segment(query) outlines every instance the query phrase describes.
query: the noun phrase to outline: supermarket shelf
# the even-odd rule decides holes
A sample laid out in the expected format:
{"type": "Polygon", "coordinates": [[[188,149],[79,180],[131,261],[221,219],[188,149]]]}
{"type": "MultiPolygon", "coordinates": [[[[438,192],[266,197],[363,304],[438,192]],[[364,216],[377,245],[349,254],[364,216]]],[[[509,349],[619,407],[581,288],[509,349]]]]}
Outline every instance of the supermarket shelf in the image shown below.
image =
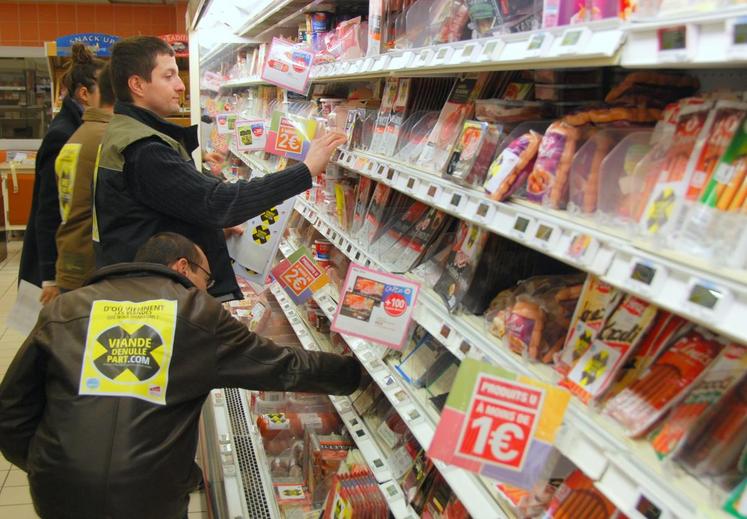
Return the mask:
{"type": "MultiPolygon", "coordinates": [[[[383,346],[371,344],[359,338],[343,335],[346,342],[381,389],[423,448],[427,448],[434,437],[438,418],[434,413],[429,411],[407,385],[400,382],[399,376],[390,367],[380,360],[387,351],[383,346]]],[[[473,517],[508,518],[506,514],[477,476],[462,469],[445,464],[435,459],[434,463],[457,496],[473,517]]],[[[315,295],[315,300],[327,317],[332,323],[338,305],[330,289],[327,287],[315,295]]],[[[286,241],[280,245],[280,250],[287,258],[295,248],[286,241]]],[[[353,252],[351,259],[355,259],[359,255],[353,252]]],[[[366,265],[376,264],[371,261],[366,265]]]]}
{"type": "Polygon", "coordinates": [[[216,440],[208,447],[209,457],[208,463],[212,470],[210,475],[220,482],[210,490],[220,494],[221,502],[213,505],[225,513],[227,517],[250,517],[260,519],[279,519],[280,515],[275,499],[269,473],[258,433],[251,421],[243,391],[233,388],[213,390],[205,405],[204,414],[209,435],[216,440]]]}
{"type": "Polygon", "coordinates": [[[269,30],[279,26],[287,19],[296,15],[301,10],[314,2],[310,0],[282,0],[268,3],[267,7],[247,21],[236,33],[246,37],[256,37],[269,30]]]}
{"type": "Polygon", "coordinates": [[[625,37],[622,22],[615,20],[606,20],[572,27],[563,27],[476,40],[471,40],[392,52],[375,57],[339,61],[314,67],[310,77],[315,81],[332,81],[392,75],[405,75],[410,76],[465,72],[471,71],[606,66],[619,64],[619,51],[625,37]]]}
{"type": "Polygon", "coordinates": [[[264,85],[268,85],[270,84],[257,75],[252,77],[244,78],[239,78],[227,81],[221,85],[221,89],[227,89],[245,87],[264,85]]]}
{"type": "Polygon", "coordinates": [[[274,172],[276,168],[264,161],[254,156],[250,153],[241,152],[236,148],[235,143],[231,143],[229,147],[230,152],[236,156],[249,167],[259,172],[263,175],[274,172]]]}
{"type": "Polygon", "coordinates": [[[747,289],[747,272],[719,269],[689,257],[663,252],[654,245],[630,240],[616,230],[601,226],[563,211],[549,210],[535,204],[516,202],[502,203],[493,201],[483,192],[463,187],[425,171],[380,156],[358,151],[340,151],[336,159],[337,164],[387,185],[429,205],[569,264],[581,270],[594,273],[610,284],[641,296],[660,307],[676,313],[734,340],[747,342],[747,289]],[[711,310],[689,302],[691,292],[699,287],[712,288],[722,294],[721,301],[711,310]],[[591,242],[583,255],[574,255],[572,244],[576,238],[589,238],[591,242]],[[652,268],[654,273],[649,285],[635,280],[634,271],[652,268]]]}
{"type": "MultiPolygon", "coordinates": [[[[349,397],[345,396],[330,396],[329,397],[354,441],[371,469],[376,479],[393,515],[397,519],[415,519],[417,515],[406,502],[404,493],[392,474],[384,456],[365,423],[355,410],[349,397]]],[[[291,300],[276,281],[269,287],[281,307],[304,349],[311,351],[327,351],[329,347],[323,344],[320,337],[316,336],[310,331],[298,312],[297,307],[291,300]]]]}
{"type": "MultiPolygon", "coordinates": [[[[673,517],[681,518],[726,517],[718,509],[721,496],[718,491],[685,474],[664,467],[656,458],[650,445],[644,441],[635,441],[623,436],[618,426],[612,421],[573,399],[567,412],[564,427],[557,444],[560,451],[586,473],[620,510],[630,517],[639,517],[634,513],[641,499],[647,499],[673,517]]],[[[507,350],[487,332],[484,322],[481,317],[450,314],[439,297],[431,290],[422,288],[415,312],[415,320],[459,358],[470,356],[483,359],[516,372],[551,383],[557,382],[558,377],[550,367],[529,363],[507,350]]],[[[296,209],[344,253],[354,261],[363,260],[374,267],[386,271],[386,267],[370,256],[333,223],[307,202],[297,198],[296,209]]],[[[365,356],[370,356],[364,346],[358,346],[358,351],[367,368],[365,356]]],[[[334,308],[328,301],[326,305],[319,304],[324,311],[334,308]]]]}
{"type": "MultiPolygon", "coordinates": [[[[731,8],[720,8],[712,12],[704,12],[642,23],[635,23],[627,26],[628,40],[623,50],[621,62],[623,66],[634,68],[647,67],[664,67],[699,68],[733,66],[747,63],[747,44],[734,45],[730,24],[740,17],[747,16],[747,9],[744,5],[731,8]],[[681,48],[673,49],[661,49],[658,36],[660,30],[669,31],[674,29],[681,48]]],[[[741,24],[747,23],[741,19],[741,24]]]]}
{"type": "Polygon", "coordinates": [[[0,91],[7,91],[22,92],[26,90],[26,87],[22,86],[0,86],[0,91]]]}

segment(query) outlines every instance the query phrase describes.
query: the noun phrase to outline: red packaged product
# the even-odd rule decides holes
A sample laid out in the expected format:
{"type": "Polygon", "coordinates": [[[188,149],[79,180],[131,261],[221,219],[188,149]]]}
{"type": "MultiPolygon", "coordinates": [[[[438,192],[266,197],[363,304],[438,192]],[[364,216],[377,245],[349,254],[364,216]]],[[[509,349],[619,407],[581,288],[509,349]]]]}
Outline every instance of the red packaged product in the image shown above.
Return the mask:
{"type": "Polygon", "coordinates": [[[695,383],[712,361],[716,358],[723,347],[722,343],[713,338],[708,337],[705,332],[695,329],[678,340],[655,362],[644,376],[607,403],[606,413],[622,424],[630,436],[638,436],[644,433],[687,393],[688,389],[695,383]]]}
{"type": "Polygon", "coordinates": [[[563,209],[567,203],[569,173],[573,158],[581,137],[581,130],[562,121],[558,121],[550,125],[542,139],[533,171],[527,179],[527,198],[532,201],[540,203],[554,209],[563,209]]]}
{"type": "Polygon", "coordinates": [[[592,480],[578,469],[570,475],[555,493],[544,516],[545,519],[606,519],[616,517],[618,513],[614,505],[600,491],[596,489],[592,480]]]}

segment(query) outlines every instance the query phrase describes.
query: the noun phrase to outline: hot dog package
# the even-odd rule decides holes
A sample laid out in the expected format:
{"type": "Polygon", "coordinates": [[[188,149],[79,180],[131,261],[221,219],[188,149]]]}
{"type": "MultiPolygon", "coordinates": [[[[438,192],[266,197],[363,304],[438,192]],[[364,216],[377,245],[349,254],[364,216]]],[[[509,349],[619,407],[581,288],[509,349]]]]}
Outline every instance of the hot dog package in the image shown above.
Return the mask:
{"type": "Polygon", "coordinates": [[[562,346],[582,288],[583,275],[566,275],[564,276],[541,276],[533,277],[521,282],[513,289],[500,294],[494,301],[486,315],[491,333],[503,339],[505,345],[514,352],[522,355],[532,361],[551,363],[554,355],[562,346]]]}
{"type": "Polygon", "coordinates": [[[644,433],[673,406],[681,399],[716,357],[724,345],[701,330],[693,330],[673,344],[649,369],[641,378],[608,402],[604,412],[622,424],[628,435],[635,437],[644,433]]]}
{"type": "Polygon", "coordinates": [[[608,315],[613,311],[622,297],[622,293],[593,275],[589,275],[586,280],[563,349],[556,357],[554,365],[556,371],[565,376],[575,365],[579,358],[583,356],[596,338],[597,334],[608,315]]]}
{"type": "Polygon", "coordinates": [[[615,311],[608,316],[590,347],[579,359],[560,385],[567,388],[586,404],[601,399],[617,377],[620,370],[652,324],[657,312],[656,307],[632,295],[626,295],[615,311]]]}
{"type": "Polygon", "coordinates": [[[700,478],[713,478],[725,488],[733,488],[745,475],[745,445],[747,441],[747,377],[742,377],[739,383],[730,389],[717,403],[712,412],[707,414],[691,432],[676,458],[687,470],[700,478]]]}
{"type": "Polygon", "coordinates": [[[502,150],[490,166],[484,186],[485,190],[493,200],[502,201],[507,199],[522,185],[533,168],[541,139],[541,135],[531,130],[513,139],[506,148],[502,150]]]}
{"type": "Polygon", "coordinates": [[[568,177],[574,155],[582,137],[583,133],[580,129],[560,121],[550,125],[544,135],[540,144],[534,168],[527,178],[527,199],[555,209],[565,208],[568,190],[568,177]]]}
{"type": "Polygon", "coordinates": [[[605,159],[613,148],[635,129],[604,129],[595,133],[583,144],[575,155],[571,167],[569,182],[569,199],[567,208],[570,212],[584,214],[592,214],[596,212],[599,189],[603,172],[602,165],[605,159]]]}
{"type": "Polygon", "coordinates": [[[589,518],[608,519],[621,517],[612,502],[595,487],[594,482],[578,469],[569,476],[555,493],[542,519],[589,518]]]}
{"type": "Polygon", "coordinates": [[[731,343],[725,347],[706,372],[680,404],[676,406],[668,416],[660,428],[653,433],[651,441],[656,453],[661,459],[676,454],[687,439],[694,425],[706,415],[711,413],[716,403],[733,387],[737,384],[747,371],[747,347],[735,343],[731,343]]]}

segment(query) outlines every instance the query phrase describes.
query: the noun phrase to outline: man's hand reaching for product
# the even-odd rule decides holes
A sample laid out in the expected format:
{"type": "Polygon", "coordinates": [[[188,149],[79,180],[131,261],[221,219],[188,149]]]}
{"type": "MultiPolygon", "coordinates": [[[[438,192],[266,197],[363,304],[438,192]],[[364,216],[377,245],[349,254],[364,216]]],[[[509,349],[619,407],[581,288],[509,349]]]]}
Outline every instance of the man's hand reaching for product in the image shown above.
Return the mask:
{"type": "Polygon", "coordinates": [[[211,162],[217,164],[222,164],[226,158],[222,154],[215,152],[208,152],[203,155],[203,162],[211,162]]]}
{"type": "Polygon", "coordinates": [[[338,147],[346,142],[347,138],[344,134],[334,132],[330,132],[319,138],[312,141],[310,149],[304,161],[310,172],[313,177],[321,175],[324,171],[333,153],[338,147]]]}

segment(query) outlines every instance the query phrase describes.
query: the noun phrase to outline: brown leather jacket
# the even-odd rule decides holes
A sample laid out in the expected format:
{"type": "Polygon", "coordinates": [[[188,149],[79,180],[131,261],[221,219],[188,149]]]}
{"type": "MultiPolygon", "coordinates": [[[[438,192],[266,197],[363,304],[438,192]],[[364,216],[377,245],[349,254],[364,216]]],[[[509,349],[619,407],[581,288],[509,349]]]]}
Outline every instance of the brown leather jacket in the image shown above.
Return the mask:
{"type": "Polygon", "coordinates": [[[224,387],[350,394],[360,384],[360,367],[353,358],[280,346],[249,331],[208,294],[194,288],[187,279],[165,267],[153,264],[118,264],[98,271],[83,288],[60,296],[42,311],[37,325],[19,351],[0,386],[0,449],[9,461],[27,471],[35,507],[42,518],[180,519],[187,511],[188,495],[199,481],[199,470],[194,463],[201,407],[211,389],[224,387]]]}

